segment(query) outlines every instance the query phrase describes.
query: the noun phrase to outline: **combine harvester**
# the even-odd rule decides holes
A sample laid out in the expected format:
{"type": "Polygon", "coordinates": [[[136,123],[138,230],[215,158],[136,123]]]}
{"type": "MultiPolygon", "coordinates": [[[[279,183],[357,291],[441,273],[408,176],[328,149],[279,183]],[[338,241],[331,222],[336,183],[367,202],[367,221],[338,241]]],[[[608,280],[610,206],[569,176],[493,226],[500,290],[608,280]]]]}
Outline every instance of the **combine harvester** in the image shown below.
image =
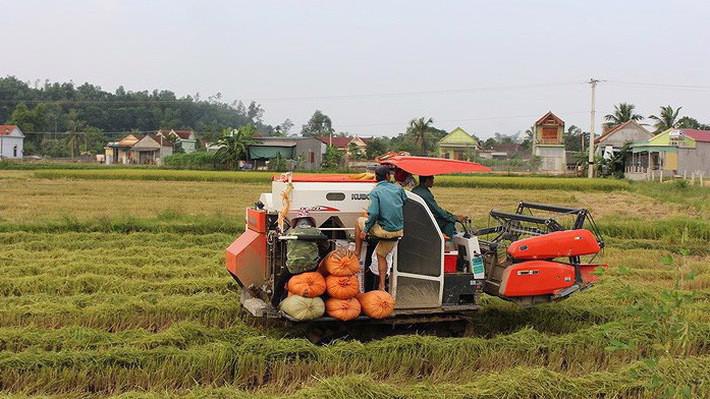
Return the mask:
{"type": "MultiPolygon", "coordinates": [[[[522,202],[513,213],[491,210],[489,218],[495,225],[475,230],[468,224],[455,236],[447,240],[422,198],[408,191],[404,210],[405,231],[394,257],[388,290],[395,300],[395,310],[391,317],[383,320],[375,320],[362,316],[346,323],[384,323],[390,325],[413,325],[436,322],[464,320],[479,308],[480,293],[486,293],[525,306],[561,300],[592,285],[596,281],[595,268],[606,265],[583,263],[581,256],[597,254],[603,247],[603,241],[588,210],[522,202]]],[[[226,250],[226,268],[241,287],[241,305],[254,317],[265,319],[288,319],[285,315],[268,305],[275,290],[275,278],[285,266],[288,231],[288,226],[279,227],[280,219],[287,222],[305,210],[315,219],[317,227],[327,236],[332,246],[351,243],[357,218],[362,216],[369,203],[368,193],[374,188],[375,181],[363,175],[287,174],[273,177],[271,193],[262,193],[255,206],[246,209],[246,230],[226,250]]],[[[490,169],[475,163],[453,160],[397,155],[378,162],[417,175],[435,175],[480,172],[490,169]]],[[[308,323],[337,322],[332,318],[325,316],[308,323]]]]}

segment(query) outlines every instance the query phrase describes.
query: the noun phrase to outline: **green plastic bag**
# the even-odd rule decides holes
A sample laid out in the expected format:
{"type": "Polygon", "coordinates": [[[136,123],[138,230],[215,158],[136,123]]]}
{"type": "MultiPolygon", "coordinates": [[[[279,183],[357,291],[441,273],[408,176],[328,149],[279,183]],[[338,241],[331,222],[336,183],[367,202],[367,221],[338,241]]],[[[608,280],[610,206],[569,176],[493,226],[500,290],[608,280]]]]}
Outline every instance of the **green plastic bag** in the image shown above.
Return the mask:
{"type": "Polygon", "coordinates": [[[314,270],[317,266],[317,262],[319,255],[317,240],[326,238],[316,227],[296,227],[289,232],[289,235],[299,236],[299,239],[287,241],[287,254],[286,267],[291,274],[296,274],[314,270]]]}

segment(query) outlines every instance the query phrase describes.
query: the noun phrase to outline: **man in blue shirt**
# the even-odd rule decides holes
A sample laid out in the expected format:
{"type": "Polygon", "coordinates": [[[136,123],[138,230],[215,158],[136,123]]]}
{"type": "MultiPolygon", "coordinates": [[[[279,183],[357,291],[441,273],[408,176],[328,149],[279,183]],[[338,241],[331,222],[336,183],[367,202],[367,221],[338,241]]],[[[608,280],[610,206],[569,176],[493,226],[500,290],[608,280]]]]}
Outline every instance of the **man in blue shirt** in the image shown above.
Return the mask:
{"type": "Polygon", "coordinates": [[[368,218],[359,218],[356,234],[356,252],[359,257],[362,242],[369,234],[379,240],[375,250],[377,259],[378,290],[385,290],[385,284],[388,267],[387,256],[395,249],[398,239],[403,236],[404,221],[403,208],[406,201],[406,195],[402,187],[389,181],[391,170],[385,166],[378,166],[375,171],[377,184],[369,194],[370,202],[368,210],[368,218]]]}

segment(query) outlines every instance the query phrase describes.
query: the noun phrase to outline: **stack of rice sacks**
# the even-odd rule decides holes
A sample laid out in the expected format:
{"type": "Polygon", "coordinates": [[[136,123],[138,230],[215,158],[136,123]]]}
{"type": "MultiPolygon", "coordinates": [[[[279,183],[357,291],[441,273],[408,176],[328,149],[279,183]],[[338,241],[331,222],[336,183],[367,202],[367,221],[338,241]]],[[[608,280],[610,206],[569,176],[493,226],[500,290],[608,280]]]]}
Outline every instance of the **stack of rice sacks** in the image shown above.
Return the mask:
{"type": "Polygon", "coordinates": [[[327,293],[329,297],[325,303],[326,313],[330,316],[336,319],[346,321],[355,319],[360,315],[361,309],[360,303],[356,297],[360,292],[360,285],[357,275],[360,271],[360,263],[356,254],[345,247],[339,246],[323,259],[319,269],[325,276],[325,284],[327,293]]]}
{"type": "MultiPolygon", "coordinates": [[[[311,271],[314,269],[295,268],[292,262],[287,262],[288,269],[295,275],[289,279],[287,286],[288,296],[280,305],[281,310],[293,319],[300,320],[311,320],[321,317],[324,313],[333,318],[344,321],[356,319],[362,312],[370,318],[380,319],[387,318],[394,312],[394,300],[388,292],[377,290],[361,294],[358,276],[360,269],[360,263],[356,254],[345,247],[338,246],[321,261],[318,271],[311,271]],[[328,295],[325,302],[320,297],[324,295],[328,295]]],[[[296,255],[288,259],[296,259],[296,255]]],[[[313,259],[312,265],[317,261],[313,259]]]]}
{"type": "MultiPolygon", "coordinates": [[[[321,317],[325,312],[325,304],[320,296],[324,294],[326,287],[325,280],[321,274],[315,271],[318,259],[318,247],[316,241],[302,240],[293,240],[288,242],[286,266],[289,272],[293,274],[287,283],[288,297],[281,302],[280,310],[291,318],[298,320],[311,320],[321,317]]],[[[310,227],[295,228],[291,235],[317,236],[321,234],[318,229],[310,227]]]]}

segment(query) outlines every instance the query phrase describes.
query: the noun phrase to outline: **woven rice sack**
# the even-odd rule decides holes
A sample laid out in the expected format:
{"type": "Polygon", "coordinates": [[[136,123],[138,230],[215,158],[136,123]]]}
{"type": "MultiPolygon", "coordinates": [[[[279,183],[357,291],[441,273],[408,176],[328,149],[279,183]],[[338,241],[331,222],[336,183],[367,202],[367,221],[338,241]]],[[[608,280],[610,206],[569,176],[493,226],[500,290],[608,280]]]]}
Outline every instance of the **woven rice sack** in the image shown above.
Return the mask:
{"type": "Polygon", "coordinates": [[[326,286],[328,295],[333,298],[342,299],[349,299],[355,297],[359,292],[359,282],[357,276],[353,275],[349,276],[338,276],[330,275],[326,277],[326,286]]]}
{"type": "Polygon", "coordinates": [[[359,302],[356,298],[344,299],[330,298],[325,301],[326,313],[330,316],[336,319],[346,321],[356,319],[360,314],[361,310],[361,306],[359,302]]]}
{"type": "Polygon", "coordinates": [[[320,297],[311,298],[307,298],[297,295],[290,295],[280,303],[280,310],[294,319],[299,320],[311,320],[321,317],[325,312],[325,305],[323,301],[320,297]]]}
{"type": "Polygon", "coordinates": [[[317,272],[306,272],[294,276],[289,279],[287,287],[289,293],[310,298],[322,295],[326,289],[326,284],[325,280],[321,274],[317,272]]]}
{"type": "Polygon", "coordinates": [[[389,293],[380,290],[376,290],[360,294],[356,297],[360,303],[363,313],[369,317],[375,319],[383,319],[391,316],[394,310],[395,301],[389,293]]]}
{"type": "Polygon", "coordinates": [[[331,252],[324,258],[323,264],[327,273],[334,276],[349,276],[358,273],[360,270],[360,263],[356,254],[345,247],[338,247],[331,252]]]}

